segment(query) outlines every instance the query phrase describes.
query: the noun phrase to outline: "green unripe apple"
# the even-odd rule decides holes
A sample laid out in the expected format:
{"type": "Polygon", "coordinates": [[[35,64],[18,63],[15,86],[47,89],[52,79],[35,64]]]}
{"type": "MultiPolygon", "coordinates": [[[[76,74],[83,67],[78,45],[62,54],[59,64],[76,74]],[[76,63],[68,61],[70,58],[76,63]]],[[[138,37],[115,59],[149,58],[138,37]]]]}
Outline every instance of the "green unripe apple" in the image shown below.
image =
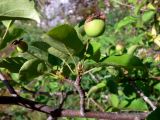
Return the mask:
{"type": "Polygon", "coordinates": [[[20,41],[17,45],[17,49],[19,52],[23,52],[22,53],[27,51],[28,50],[28,46],[26,42],[22,41],[20,41]]]}
{"type": "Polygon", "coordinates": [[[100,19],[94,19],[88,22],[85,22],[84,27],[84,29],[87,35],[91,37],[96,37],[100,35],[104,32],[105,27],[105,23],[104,20],[100,19]]]}

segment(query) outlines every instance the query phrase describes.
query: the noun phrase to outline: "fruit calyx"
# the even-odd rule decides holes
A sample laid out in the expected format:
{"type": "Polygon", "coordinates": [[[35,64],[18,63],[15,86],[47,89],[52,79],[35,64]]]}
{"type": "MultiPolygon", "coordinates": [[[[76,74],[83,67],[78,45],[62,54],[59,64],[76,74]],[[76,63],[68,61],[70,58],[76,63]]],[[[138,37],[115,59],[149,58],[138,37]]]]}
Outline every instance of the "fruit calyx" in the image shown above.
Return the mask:
{"type": "Polygon", "coordinates": [[[87,18],[85,22],[86,23],[91,21],[95,19],[100,19],[105,21],[106,17],[104,13],[100,12],[96,12],[98,13],[94,13],[87,18]]]}

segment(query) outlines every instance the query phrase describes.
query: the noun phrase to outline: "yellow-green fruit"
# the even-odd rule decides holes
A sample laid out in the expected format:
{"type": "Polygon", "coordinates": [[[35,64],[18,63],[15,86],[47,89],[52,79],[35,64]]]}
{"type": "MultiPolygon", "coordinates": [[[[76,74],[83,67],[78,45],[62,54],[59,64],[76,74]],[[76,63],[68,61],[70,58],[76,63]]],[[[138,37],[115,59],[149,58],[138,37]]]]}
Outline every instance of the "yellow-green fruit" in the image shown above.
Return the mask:
{"type": "Polygon", "coordinates": [[[84,27],[84,29],[87,35],[91,37],[96,37],[100,35],[104,32],[105,27],[105,23],[104,20],[99,19],[95,19],[88,22],[85,22],[84,27]]]}
{"type": "Polygon", "coordinates": [[[124,45],[120,44],[117,44],[116,47],[116,51],[119,52],[123,52],[124,50],[124,45]]]}
{"type": "Polygon", "coordinates": [[[18,51],[24,53],[22,52],[26,52],[28,50],[28,46],[26,42],[22,41],[21,40],[19,44],[18,42],[17,49],[18,51]]]}

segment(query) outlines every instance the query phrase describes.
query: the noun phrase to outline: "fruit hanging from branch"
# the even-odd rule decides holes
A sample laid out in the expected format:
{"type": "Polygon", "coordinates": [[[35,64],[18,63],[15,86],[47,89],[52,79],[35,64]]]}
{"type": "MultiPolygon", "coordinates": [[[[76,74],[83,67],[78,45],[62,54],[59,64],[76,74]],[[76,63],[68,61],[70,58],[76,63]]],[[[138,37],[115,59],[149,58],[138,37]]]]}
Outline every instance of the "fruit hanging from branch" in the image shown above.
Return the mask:
{"type": "Polygon", "coordinates": [[[86,33],[89,37],[95,37],[99,36],[104,32],[105,28],[105,15],[102,13],[96,13],[98,14],[94,14],[88,17],[85,22],[84,27],[84,29],[86,33]]]}

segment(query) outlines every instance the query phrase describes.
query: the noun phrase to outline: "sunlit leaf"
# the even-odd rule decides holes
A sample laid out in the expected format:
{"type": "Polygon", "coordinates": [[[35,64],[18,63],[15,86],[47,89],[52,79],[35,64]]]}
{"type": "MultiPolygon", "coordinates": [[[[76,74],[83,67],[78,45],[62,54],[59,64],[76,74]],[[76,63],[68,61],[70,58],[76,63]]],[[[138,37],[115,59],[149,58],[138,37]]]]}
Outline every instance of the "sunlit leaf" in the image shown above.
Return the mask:
{"type": "Polygon", "coordinates": [[[40,22],[40,20],[39,16],[34,7],[34,2],[31,0],[1,0],[0,5],[0,20],[15,20],[30,19],[34,20],[38,22],[40,22]]]}
{"type": "Polygon", "coordinates": [[[146,23],[152,19],[156,12],[152,10],[148,11],[147,11],[143,13],[142,17],[142,21],[145,23],[146,23]]]}
{"type": "Polygon", "coordinates": [[[107,84],[106,80],[104,80],[102,81],[96,85],[90,88],[90,90],[88,92],[87,96],[89,97],[92,93],[96,93],[96,92],[101,90],[107,86],[107,84]]]}
{"type": "Polygon", "coordinates": [[[3,25],[7,28],[9,28],[10,24],[11,26],[12,20],[5,20],[1,22],[3,23],[3,25]]]}
{"type": "Polygon", "coordinates": [[[133,23],[136,23],[137,20],[138,19],[132,16],[128,16],[124,18],[116,24],[115,28],[116,30],[117,31],[126,26],[133,23]]]}
{"type": "Polygon", "coordinates": [[[139,15],[137,14],[139,13],[141,8],[146,4],[147,0],[144,0],[140,2],[136,2],[136,5],[134,11],[135,15],[139,15]]]}
{"type": "Polygon", "coordinates": [[[102,63],[105,64],[118,66],[129,67],[133,68],[136,67],[141,67],[145,66],[143,65],[141,60],[137,57],[129,54],[123,54],[125,55],[117,56],[111,56],[105,59],[102,63]]]}
{"type": "Polygon", "coordinates": [[[140,99],[133,99],[135,98],[131,99],[125,98],[127,99],[123,99],[120,103],[119,106],[120,108],[134,111],[144,111],[148,110],[148,106],[147,105],[143,100],[139,98],[140,99]]]}
{"type": "Polygon", "coordinates": [[[112,106],[116,108],[118,107],[120,101],[119,100],[118,95],[114,94],[110,94],[109,97],[109,101],[112,106]]]}

